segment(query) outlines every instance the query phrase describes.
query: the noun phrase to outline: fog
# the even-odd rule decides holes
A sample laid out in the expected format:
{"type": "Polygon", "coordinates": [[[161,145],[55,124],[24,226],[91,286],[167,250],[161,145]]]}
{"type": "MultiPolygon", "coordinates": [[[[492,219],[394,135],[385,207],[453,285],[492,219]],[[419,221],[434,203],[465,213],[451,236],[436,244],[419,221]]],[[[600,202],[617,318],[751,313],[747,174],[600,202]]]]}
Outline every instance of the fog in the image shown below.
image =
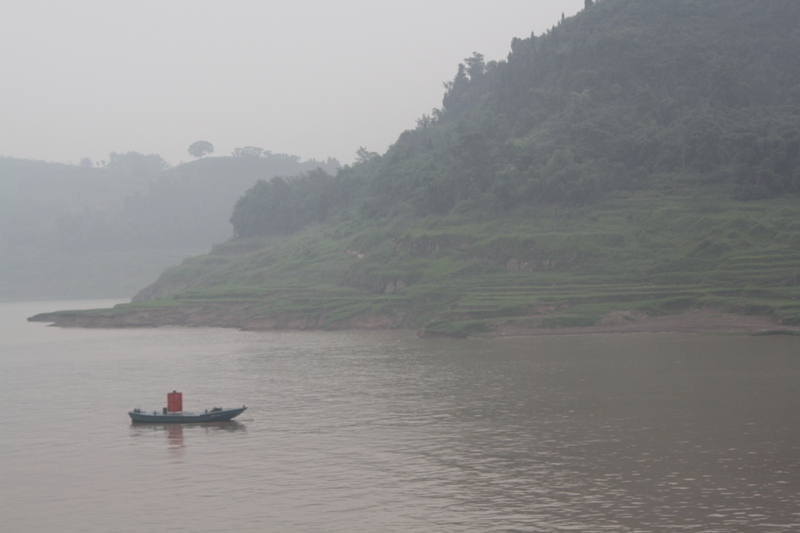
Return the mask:
{"type": "Polygon", "coordinates": [[[73,163],[87,157],[98,163],[114,152],[158,153],[173,165],[191,159],[186,147],[201,138],[215,144],[215,155],[227,155],[238,146],[259,146],[274,152],[298,155],[305,159],[335,157],[347,164],[360,146],[382,153],[403,130],[415,127],[415,119],[441,105],[443,83],[453,78],[459,62],[476,51],[493,61],[506,58],[512,38],[539,34],[583,8],[583,0],[291,0],[254,1],[158,0],[74,0],[7,0],[0,4],[0,57],[5,75],[0,109],[0,156],[73,163]]]}

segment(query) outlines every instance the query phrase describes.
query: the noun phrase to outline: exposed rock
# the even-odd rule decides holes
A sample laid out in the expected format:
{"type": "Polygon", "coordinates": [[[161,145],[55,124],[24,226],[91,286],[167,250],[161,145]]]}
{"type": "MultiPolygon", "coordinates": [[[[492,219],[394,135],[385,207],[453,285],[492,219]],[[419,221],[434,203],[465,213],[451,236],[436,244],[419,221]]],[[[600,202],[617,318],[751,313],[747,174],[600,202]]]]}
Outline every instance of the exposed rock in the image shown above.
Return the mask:
{"type": "Polygon", "coordinates": [[[385,294],[393,294],[400,291],[406,287],[406,283],[401,280],[397,280],[393,281],[389,281],[384,288],[382,292],[385,294]]]}
{"type": "Polygon", "coordinates": [[[551,271],[556,269],[557,261],[550,259],[546,259],[525,261],[520,259],[511,259],[506,264],[506,268],[509,272],[518,273],[525,273],[547,271],[551,271]]]}
{"type": "Polygon", "coordinates": [[[634,323],[647,317],[646,313],[639,311],[614,311],[600,319],[596,324],[598,326],[626,326],[634,323]]]}

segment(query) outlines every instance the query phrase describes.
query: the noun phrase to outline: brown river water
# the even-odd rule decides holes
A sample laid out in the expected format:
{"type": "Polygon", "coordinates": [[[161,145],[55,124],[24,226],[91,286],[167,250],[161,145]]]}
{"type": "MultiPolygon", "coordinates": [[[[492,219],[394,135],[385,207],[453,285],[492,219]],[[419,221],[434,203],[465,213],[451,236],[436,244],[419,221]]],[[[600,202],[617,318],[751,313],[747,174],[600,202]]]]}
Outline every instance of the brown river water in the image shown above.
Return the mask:
{"type": "Polygon", "coordinates": [[[306,532],[559,531],[582,532],[751,532],[800,531],[800,338],[670,334],[593,335],[472,340],[420,340],[412,332],[242,332],[234,330],[169,328],[114,330],[64,329],[24,321],[37,312],[111,305],[104,301],[0,303],[0,527],[1,532],[306,532]],[[237,421],[207,425],[132,425],[126,412],[135,407],[160,410],[171,390],[182,391],[185,410],[246,404],[249,408],[237,421]]]}

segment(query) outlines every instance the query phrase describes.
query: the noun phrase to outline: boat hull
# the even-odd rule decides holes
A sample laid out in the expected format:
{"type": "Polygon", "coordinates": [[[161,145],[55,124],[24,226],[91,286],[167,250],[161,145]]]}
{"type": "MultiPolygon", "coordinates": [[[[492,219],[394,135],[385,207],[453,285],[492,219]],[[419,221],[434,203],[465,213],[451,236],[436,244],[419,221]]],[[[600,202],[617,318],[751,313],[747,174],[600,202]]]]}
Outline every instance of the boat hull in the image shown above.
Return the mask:
{"type": "Polygon", "coordinates": [[[201,413],[178,412],[165,414],[156,412],[132,411],[128,412],[133,423],[192,423],[213,422],[226,421],[231,420],[248,409],[244,406],[240,408],[230,409],[224,409],[217,411],[209,411],[201,413]]]}

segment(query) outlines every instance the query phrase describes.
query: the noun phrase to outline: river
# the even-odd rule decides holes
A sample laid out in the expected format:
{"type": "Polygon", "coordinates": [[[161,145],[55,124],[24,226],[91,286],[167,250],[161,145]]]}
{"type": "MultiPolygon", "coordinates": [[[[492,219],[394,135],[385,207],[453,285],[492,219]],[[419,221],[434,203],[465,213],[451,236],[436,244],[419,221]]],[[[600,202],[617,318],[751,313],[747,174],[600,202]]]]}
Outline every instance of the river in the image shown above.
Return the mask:
{"type": "Polygon", "coordinates": [[[109,301],[0,303],[0,531],[17,532],[261,532],[515,531],[536,532],[760,532],[800,530],[800,338],[670,334],[597,335],[456,340],[420,340],[411,332],[252,332],[207,328],[171,328],[114,330],[62,329],[24,321],[27,316],[60,308],[108,307],[109,301]],[[170,390],[183,391],[185,410],[247,404],[248,411],[231,423],[177,426],[131,424],[126,412],[135,407],[160,410],[170,390]]]}

